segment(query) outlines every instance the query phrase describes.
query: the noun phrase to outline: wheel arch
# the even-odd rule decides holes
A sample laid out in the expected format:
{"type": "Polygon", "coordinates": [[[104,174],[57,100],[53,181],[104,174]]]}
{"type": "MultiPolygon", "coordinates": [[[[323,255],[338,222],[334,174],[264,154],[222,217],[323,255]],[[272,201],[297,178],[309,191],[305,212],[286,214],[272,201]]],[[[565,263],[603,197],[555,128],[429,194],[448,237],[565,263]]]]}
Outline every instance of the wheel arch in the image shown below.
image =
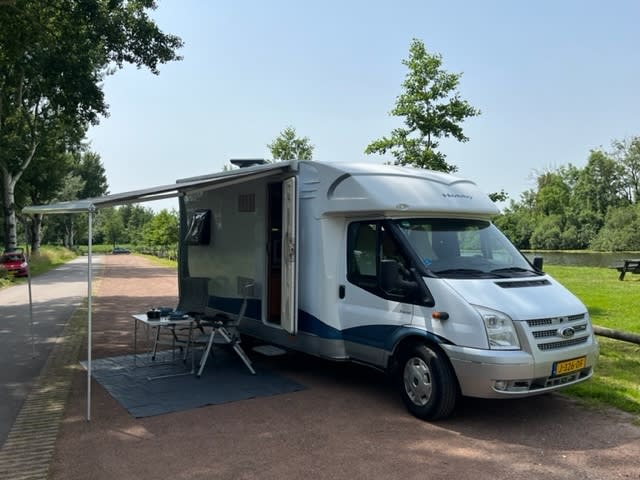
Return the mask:
{"type": "Polygon", "coordinates": [[[387,363],[387,372],[393,376],[396,374],[401,362],[399,361],[404,353],[416,345],[426,345],[439,352],[449,365],[455,377],[458,391],[460,392],[459,380],[447,353],[442,347],[442,344],[451,343],[446,340],[436,335],[426,331],[412,328],[406,328],[401,334],[396,336],[387,363]]]}

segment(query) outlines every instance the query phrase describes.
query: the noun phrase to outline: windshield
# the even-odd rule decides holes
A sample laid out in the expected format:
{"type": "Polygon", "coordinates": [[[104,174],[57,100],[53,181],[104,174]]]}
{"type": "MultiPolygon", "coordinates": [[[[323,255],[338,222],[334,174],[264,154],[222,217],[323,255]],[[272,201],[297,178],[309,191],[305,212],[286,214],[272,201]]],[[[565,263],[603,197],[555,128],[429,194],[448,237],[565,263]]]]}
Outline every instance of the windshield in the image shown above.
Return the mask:
{"type": "Polygon", "coordinates": [[[449,278],[503,278],[539,275],[511,243],[491,222],[482,220],[458,219],[421,218],[399,220],[395,222],[407,239],[415,252],[430,271],[437,276],[449,278]]]}

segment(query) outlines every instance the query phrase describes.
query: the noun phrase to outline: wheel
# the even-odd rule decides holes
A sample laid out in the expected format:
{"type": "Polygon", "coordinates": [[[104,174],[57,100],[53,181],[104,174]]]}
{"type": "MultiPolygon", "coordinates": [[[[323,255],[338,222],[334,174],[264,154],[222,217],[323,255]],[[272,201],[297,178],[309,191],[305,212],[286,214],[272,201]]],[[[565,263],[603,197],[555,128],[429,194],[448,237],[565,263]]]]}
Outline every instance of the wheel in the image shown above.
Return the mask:
{"type": "Polygon", "coordinates": [[[435,420],[444,418],[450,415],[454,409],[458,398],[458,387],[455,375],[448,361],[441,352],[422,343],[409,347],[400,358],[400,367],[398,371],[398,379],[399,387],[403,401],[406,407],[413,415],[424,420],[435,420]]]}

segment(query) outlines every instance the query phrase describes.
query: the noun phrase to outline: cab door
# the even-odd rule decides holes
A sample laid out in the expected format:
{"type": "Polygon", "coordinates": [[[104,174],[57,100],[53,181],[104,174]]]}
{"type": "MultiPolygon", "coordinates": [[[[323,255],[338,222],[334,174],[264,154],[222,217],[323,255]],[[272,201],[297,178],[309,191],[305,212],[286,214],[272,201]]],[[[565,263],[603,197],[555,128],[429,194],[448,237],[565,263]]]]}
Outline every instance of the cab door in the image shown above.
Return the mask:
{"type": "Polygon", "coordinates": [[[282,239],[281,252],[282,264],[281,279],[282,283],[281,298],[281,325],[283,329],[292,334],[297,334],[298,317],[298,213],[296,176],[284,180],[282,187],[283,198],[282,213],[282,239]]]}
{"type": "Polygon", "coordinates": [[[414,310],[414,306],[406,296],[392,292],[385,292],[380,283],[381,260],[393,259],[404,264],[405,261],[389,231],[385,229],[383,221],[354,221],[348,226],[347,237],[347,256],[344,277],[344,283],[341,287],[339,310],[342,333],[347,354],[351,358],[382,367],[386,357],[385,350],[389,345],[389,341],[396,330],[411,323],[414,310]]]}

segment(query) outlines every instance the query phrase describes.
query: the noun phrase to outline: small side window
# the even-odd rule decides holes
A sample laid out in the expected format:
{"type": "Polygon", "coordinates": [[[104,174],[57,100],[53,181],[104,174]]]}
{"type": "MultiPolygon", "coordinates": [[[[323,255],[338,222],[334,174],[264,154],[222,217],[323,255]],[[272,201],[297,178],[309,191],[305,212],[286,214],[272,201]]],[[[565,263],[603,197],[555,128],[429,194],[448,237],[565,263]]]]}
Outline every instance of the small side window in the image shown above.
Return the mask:
{"type": "Polygon", "coordinates": [[[379,227],[376,222],[371,223],[367,222],[357,222],[349,225],[348,236],[348,280],[352,283],[370,291],[376,290],[377,285],[377,259],[378,231],[379,227]]]}

